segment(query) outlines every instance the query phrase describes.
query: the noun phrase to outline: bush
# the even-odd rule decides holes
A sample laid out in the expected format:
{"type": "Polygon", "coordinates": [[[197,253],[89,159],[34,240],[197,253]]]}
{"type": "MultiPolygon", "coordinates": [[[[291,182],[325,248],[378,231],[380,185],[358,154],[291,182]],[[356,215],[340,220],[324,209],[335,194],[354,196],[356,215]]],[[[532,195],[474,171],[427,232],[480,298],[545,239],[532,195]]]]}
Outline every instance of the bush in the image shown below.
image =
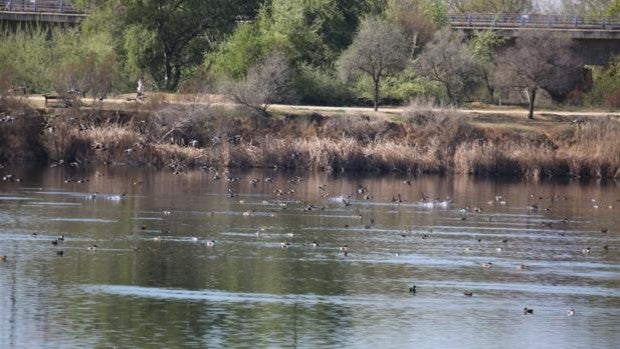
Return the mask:
{"type": "Polygon", "coordinates": [[[304,64],[298,68],[295,84],[300,95],[301,102],[305,104],[316,105],[342,105],[354,103],[355,99],[353,91],[345,84],[340,81],[336,76],[336,72],[304,64]]]}

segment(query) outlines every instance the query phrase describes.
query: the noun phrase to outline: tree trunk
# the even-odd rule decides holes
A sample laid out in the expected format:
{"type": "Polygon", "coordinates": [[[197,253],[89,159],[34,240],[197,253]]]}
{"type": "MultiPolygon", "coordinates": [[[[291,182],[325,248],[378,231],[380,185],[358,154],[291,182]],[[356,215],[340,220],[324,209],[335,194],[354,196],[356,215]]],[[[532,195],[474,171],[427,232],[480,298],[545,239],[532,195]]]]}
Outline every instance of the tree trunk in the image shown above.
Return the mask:
{"type": "Polygon", "coordinates": [[[374,111],[378,111],[379,94],[380,78],[381,77],[375,77],[377,78],[373,78],[374,88],[374,95],[373,93],[374,101],[374,111]]]}
{"type": "Polygon", "coordinates": [[[535,87],[531,89],[527,89],[528,96],[529,102],[529,110],[528,119],[534,119],[534,108],[537,90],[537,87],[535,87]]]}

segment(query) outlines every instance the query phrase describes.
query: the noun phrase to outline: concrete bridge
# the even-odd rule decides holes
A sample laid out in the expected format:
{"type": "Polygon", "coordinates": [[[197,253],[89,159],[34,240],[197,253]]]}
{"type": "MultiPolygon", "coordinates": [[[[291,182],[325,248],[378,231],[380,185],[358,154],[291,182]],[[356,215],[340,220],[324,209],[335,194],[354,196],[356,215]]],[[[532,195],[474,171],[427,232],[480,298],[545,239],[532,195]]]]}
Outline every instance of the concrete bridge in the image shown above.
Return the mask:
{"type": "Polygon", "coordinates": [[[88,15],[78,12],[72,4],[67,0],[0,0],[0,23],[4,22],[19,23],[27,23],[34,22],[42,24],[74,24],[78,23],[88,15]]]}
{"type": "Polygon", "coordinates": [[[605,64],[612,54],[620,54],[620,17],[586,17],[571,15],[532,15],[510,14],[448,14],[448,21],[451,27],[456,30],[462,30],[469,34],[479,30],[492,30],[507,38],[513,39],[528,31],[550,31],[555,32],[559,35],[565,35],[574,40],[576,44],[576,53],[581,59],[583,64],[600,65],[605,64]]]}

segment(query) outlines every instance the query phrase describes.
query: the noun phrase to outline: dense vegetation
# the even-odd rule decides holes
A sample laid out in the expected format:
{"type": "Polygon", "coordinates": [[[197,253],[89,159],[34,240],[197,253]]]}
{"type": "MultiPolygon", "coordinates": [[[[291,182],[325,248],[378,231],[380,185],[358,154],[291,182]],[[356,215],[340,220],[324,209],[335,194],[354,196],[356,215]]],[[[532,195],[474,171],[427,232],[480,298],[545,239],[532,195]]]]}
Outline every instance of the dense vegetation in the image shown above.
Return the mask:
{"type": "MultiPolygon", "coordinates": [[[[564,85],[551,90],[545,82],[535,84],[520,78],[509,80],[525,82],[518,86],[508,86],[505,79],[494,79],[498,76],[509,76],[509,62],[501,57],[503,39],[491,32],[480,32],[471,39],[445,29],[448,11],[517,12],[534,9],[531,1],[463,0],[187,0],[178,1],[157,0],[75,0],[74,4],[91,15],[76,28],[13,28],[5,26],[0,37],[0,89],[4,93],[12,88],[25,87],[32,92],[80,90],[95,98],[104,98],[107,94],[134,92],[138,78],[144,77],[148,91],[221,92],[234,95],[237,101],[258,106],[264,103],[296,101],[309,104],[340,105],[401,104],[420,97],[442,104],[458,105],[475,100],[498,103],[502,93],[514,87],[545,90],[553,100],[566,103],[618,107],[620,103],[620,65],[615,57],[606,67],[593,67],[593,89],[582,88],[576,79],[559,82],[564,85]],[[273,87],[277,93],[256,98],[256,86],[262,86],[261,71],[286,83],[286,89],[273,87]],[[274,67],[272,56],[282,57],[274,67]],[[252,101],[243,101],[242,95],[254,97],[252,101]],[[390,62],[382,67],[375,62],[390,62]]],[[[599,0],[580,4],[582,13],[615,15],[620,7],[617,0],[599,0]]],[[[574,64],[566,62],[559,69],[574,69],[574,64]]],[[[565,8],[576,5],[564,0],[565,8]]]]}

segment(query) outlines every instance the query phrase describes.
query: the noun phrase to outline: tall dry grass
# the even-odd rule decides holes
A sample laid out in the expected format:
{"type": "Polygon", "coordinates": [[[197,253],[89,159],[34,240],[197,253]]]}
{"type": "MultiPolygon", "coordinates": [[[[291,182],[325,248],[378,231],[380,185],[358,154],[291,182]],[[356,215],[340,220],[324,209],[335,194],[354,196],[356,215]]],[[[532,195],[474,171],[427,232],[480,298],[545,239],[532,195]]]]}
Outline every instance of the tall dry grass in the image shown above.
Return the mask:
{"type": "MultiPolygon", "coordinates": [[[[413,110],[404,114],[399,122],[377,119],[361,115],[333,116],[310,115],[279,118],[253,118],[236,109],[206,105],[173,105],[164,102],[158,108],[125,115],[73,109],[60,110],[51,115],[41,115],[29,109],[18,122],[0,126],[0,158],[6,161],[15,161],[38,154],[37,159],[63,160],[67,162],[167,166],[177,169],[189,166],[242,167],[271,167],[336,171],[394,171],[420,173],[452,173],[541,177],[568,176],[619,178],[620,172],[620,123],[613,119],[590,119],[583,123],[574,123],[554,132],[524,133],[500,129],[482,129],[475,127],[468,116],[446,109],[413,110]]],[[[18,114],[21,107],[4,103],[0,112],[18,114]]]]}

